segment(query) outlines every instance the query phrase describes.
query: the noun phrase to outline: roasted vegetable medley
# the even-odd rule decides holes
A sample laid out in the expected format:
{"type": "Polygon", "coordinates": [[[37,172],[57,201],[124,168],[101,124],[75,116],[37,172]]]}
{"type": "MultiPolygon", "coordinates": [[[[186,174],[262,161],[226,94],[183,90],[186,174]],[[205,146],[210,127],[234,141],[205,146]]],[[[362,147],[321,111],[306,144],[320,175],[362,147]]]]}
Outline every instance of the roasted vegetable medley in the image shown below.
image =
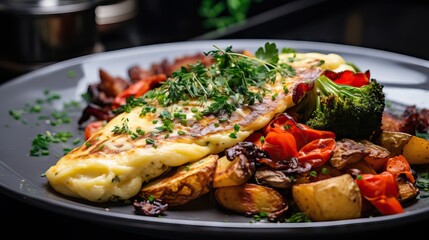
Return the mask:
{"type": "MultiPolygon", "coordinates": [[[[426,109],[414,109],[413,118],[395,115],[388,111],[382,85],[372,78],[369,70],[363,72],[352,64],[345,63],[342,68],[328,69],[328,60],[295,52],[293,49],[283,49],[280,54],[275,44],[268,43],[253,54],[245,50],[234,52],[229,48],[224,51],[216,51],[176,59],[172,64],[165,60],[146,69],[136,65],[129,68],[129,79],[114,77],[100,68],[100,82],[89,86],[86,95],[87,105],[79,121],[88,139],[95,134],[110,120],[119,114],[126,111],[140,98],[147,99],[155,93],[151,89],[176,89],[198,96],[204,89],[192,89],[194,85],[173,85],[172,79],[198,77],[218,71],[230,72],[236,76],[241,73],[244,78],[254,78],[254,74],[266,74],[267,80],[275,75],[294,76],[301,56],[311,56],[312,62],[305,62],[306,66],[320,71],[316,77],[294,84],[293,88],[285,89],[285,93],[292,96],[294,106],[276,115],[266,125],[235,145],[215,154],[211,154],[200,160],[169,168],[161,175],[143,185],[140,192],[132,200],[136,213],[151,216],[168,215],[168,209],[187,204],[206,194],[211,194],[215,203],[222,211],[265,218],[269,221],[327,221],[403,213],[406,205],[419,198],[422,190],[416,184],[419,177],[412,168],[429,164],[429,141],[424,137],[428,130],[429,116],[426,109]],[[237,72],[236,66],[241,64],[243,73],[237,72]],[[259,67],[275,71],[259,71],[259,67]]],[[[236,96],[221,102],[221,96],[204,95],[215,99],[216,106],[210,105],[200,116],[226,116],[240,104],[249,105],[262,101],[261,97],[243,89],[244,85],[237,85],[235,76],[228,79],[222,74],[224,83],[232,88],[239,86],[236,96]]],[[[233,139],[242,127],[236,123],[229,137],[233,139]]],[[[185,99],[180,95],[176,95],[177,101],[185,99]]],[[[186,119],[182,118],[182,124],[189,124],[186,119]]],[[[229,118],[221,118],[219,124],[229,118]]],[[[274,99],[278,96],[273,94],[270,98],[274,99]]]]}

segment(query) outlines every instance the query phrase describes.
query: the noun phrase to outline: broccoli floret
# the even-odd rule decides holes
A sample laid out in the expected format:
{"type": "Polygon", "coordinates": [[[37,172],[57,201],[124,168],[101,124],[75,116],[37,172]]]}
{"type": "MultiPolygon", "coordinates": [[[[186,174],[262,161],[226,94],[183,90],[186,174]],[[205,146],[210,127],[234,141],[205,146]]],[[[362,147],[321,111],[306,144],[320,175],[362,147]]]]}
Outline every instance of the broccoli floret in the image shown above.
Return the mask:
{"type": "MultiPolygon", "coordinates": [[[[338,139],[344,138],[361,139],[370,139],[375,136],[381,131],[382,117],[385,105],[385,96],[383,90],[383,85],[379,84],[375,79],[371,79],[370,84],[360,87],[354,87],[346,85],[337,84],[322,74],[316,81],[313,90],[317,92],[317,97],[312,97],[303,102],[306,109],[314,109],[304,123],[315,129],[334,131],[338,139]]],[[[303,109],[303,105],[299,108],[303,109]]]]}

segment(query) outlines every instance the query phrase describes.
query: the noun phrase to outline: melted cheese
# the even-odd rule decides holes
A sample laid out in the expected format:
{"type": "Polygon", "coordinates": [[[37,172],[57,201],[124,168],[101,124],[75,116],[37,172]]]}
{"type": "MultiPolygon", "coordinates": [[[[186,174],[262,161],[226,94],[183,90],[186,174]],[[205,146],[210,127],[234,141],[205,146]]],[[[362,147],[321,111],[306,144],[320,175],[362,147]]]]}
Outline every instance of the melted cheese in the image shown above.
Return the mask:
{"type": "MultiPolygon", "coordinates": [[[[162,124],[158,117],[163,110],[173,111],[180,108],[189,120],[193,120],[193,114],[190,107],[184,108],[179,104],[170,106],[166,109],[158,106],[155,113],[149,113],[141,117],[142,107],[136,107],[128,113],[123,113],[114,118],[99,132],[93,136],[83,145],[73,150],[63,157],[53,166],[47,170],[46,175],[51,186],[57,191],[63,194],[96,202],[103,202],[111,200],[128,199],[136,195],[144,182],[147,182],[163,173],[170,168],[199,160],[210,154],[216,154],[244,140],[255,131],[264,127],[275,115],[284,111],[293,105],[291,94],[295,82],[306,80],[317,77],[323,69],[338,69],[345,65],[345,61],[338,55],[313,54],[297,54],[295,62],[289,62],[301,75],[286,79],[278,78],[276,82],[267,86],[273,93],[278,94],[275,100],[268,95],[262,103],[236,110],[225,123],[219,123],[219,119],[207,115],[202,120],[185,125],[175,122],[173,132],[166,138],[165,134],[151,135],[162,124]],[[115,134],[111,131],[116,127],[124,126],[124,123],[132,133],[139,129],[146,133],[133,140],[128,133],[115,134]],[[308,73],[303,70],[323,59],[325,63],[319,67],[311,67],[308,73]],[[240,129],[236,134],[236,138],[231,138],[230,134],[234,131],[234,124],[239,124],[240,129]],[[285,85],[290,89],[289,94],[285,94],[283,89],[285,85]],[[152,140],[156,144],[151,144],[148,139],[152,140]],[[186,132],[180,136],[179,131],[186,132]]],[[[286,61],[290,56],[283,53],[280,57],[281,61],[286,61]]],[[[194,102],[195,107],[199,106],[194,102]]]]}
{"type": "Polygon", "coordinates": [[[300,53],[292,54],[294,53],[280,54],[279,57],[279,62],[288,64],[295,68],[312,66],[313,65],[320,65],[319,67],[325,70],[330,70],[338,72],[348,70],[354,71],[354,68],[348,64],[346,62],[342,56],[333,53],[325,54],[318,53],[312,52],[309,53],[300,53]],[[319,64],[321,60],[323,60],[323,64],[319,64]]]}

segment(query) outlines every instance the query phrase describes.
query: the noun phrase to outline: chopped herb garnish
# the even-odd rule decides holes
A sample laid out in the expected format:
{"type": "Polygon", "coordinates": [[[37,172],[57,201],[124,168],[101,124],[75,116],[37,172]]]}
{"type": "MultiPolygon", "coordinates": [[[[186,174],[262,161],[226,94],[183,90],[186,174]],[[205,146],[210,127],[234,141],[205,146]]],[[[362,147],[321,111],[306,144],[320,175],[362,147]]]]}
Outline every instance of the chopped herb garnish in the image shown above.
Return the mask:
{"type": "Polygon", "coordinates": [[[308,222],[311,222],[311,220],[307,214],[303,212],[299,212],[292,214],[290,217],[285,219],[285,222],[290,223],[308,222]]]}
{"type": "Polygon", "coordinates": [[[146,144],[150,144],[154,145],[155,143],[156,142],[152,139],[148,138],[145,140],[146,144]]]}
{"type": "Polygon", "coordinates": [[[315,177],[317,176],[317,172],[313,170],[311,171],[310,171],[309,175],[315,177]]]}
{"type": "Polygon", "coordinates": [[[131,139],[134,140],[138,138],[138,134],[134,132],[133,131],[130,135],[131,139]]]}
{"type": "Polygon", "coordinates": [[[32,146],[30,150],[30,156],[38,156],[43,155],[45,156],[50,154],[49,149],[50,144],[53,143],[65,142],[73,136],[70,132],[58,132],[54,134],[53,135],[50,131],[46,131],[45,134],[37,134],[35,138],[34,138],[32,142],[32,146]]]}
{"type": "Polygon", "coordinates": [[[416,188],[417,186],[420,190],[419,198],[424,198],[429,197],[429,173],[427,172],[423,172],[425,173],[421,173],[416,180],[416,188]]]}
{"type": "Polygon", "coordinates": [[[276,99],[278,95],[278,93],[274,93],[271,98],[272,98],[273,101],[276,100],[276,99]]]}
{"type": "Polygon", "coordinates": [[[79,138],[75,138],[72,143],[74,144],[72,145],[76,145],[80,143],[81,141],[81,139],[79,138]]]}
{"type": "Polygon", "coordinates": [[[76,108],[76,109],[80,107],[80,103],[78,101],[72,100],[68,102],[65,102],[63,105],[63,107],[66,109],[72,108],[76,108]]]}
{"type": "Polygon", "coordinates": [[[64,155],[71,151],[73,149],[69,148],[63,148],[63,153],[64,155]]]}
{"type": "Polygon", "coordinates": [[[24,110],[9,110],[9,115],[16,120],[20,120],[23,114],[24,114],[24,110]]]}
{"type": "Polygon", "coordinates": [[[72,78],[76,77],[76,72],[73,70],[68,70],[67,73],[67,77],[72,78]]]}
{"type": "Polygon", "coordinates": [[[128,126],[129,119],[127,118],[121,120],[124,122],[122,122],[122,126],[117,126],[116,124],[111,132],[114,132],[112,133],[117,134],[130,133],[130,130],[128,126]]]}
{"type": "Polygon", "coordinates": [[[136,131],[137,134],[142,136],[145,135],[145,130],[144,132],[141,128],[137,128],[136,131]]]}
{"type": "Polygon", "coordinates": [[[266,212],[260,212],[257,214],[253,215],[253,217],[256,221],[260,221],[261,219],[266,218],[268,217],[268,213],[266,212]]]}
{"type": "Polygon", "coordinates": [[[181,130],[180,129],[177,133],[180,135],[184,135],[187,133],[185,131],[181,130]]]}
{"type": "Polygon", "coordinates": [[[234,132],[232,133],[230,133],[229,136],[231,138],[236,139],[237,137],[236,133],[234,132]]]}
{"type": "Polygon", "coordinates": [[[288,94],[289,92],[288,86],[286,85],[284,85],[283,88],[284,93],[288,94]]]}
{"type": "Polygon", "coordinates": [[[320,60],[317,64],[313,65],[317,67],[319,66],[321,66],[326,62],[324,60],[320,60]]]}
{"type": "Polygon", "coordinates": [[[328,172],[327,168],[325,167],[323,167],[321,171],[322,174],[327,174],[328,172]]]}
{"type": "Polygon", "coordinates": [[[36,104],[34,105],[30,108],[30,112],[37,113],[41,112],[42,108],[40,104],[36,104]]]}

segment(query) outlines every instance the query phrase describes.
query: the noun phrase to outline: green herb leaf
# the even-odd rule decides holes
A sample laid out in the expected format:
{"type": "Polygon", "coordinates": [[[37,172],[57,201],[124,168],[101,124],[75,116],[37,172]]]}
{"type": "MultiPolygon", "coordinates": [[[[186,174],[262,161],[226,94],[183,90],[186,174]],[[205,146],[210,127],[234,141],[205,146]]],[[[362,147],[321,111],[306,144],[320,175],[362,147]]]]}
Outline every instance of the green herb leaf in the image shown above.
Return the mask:
{"type": "Polygon", "coordinates": [[[262,60],[264,60],[272,64],[277,64],[279,60],[278,53],[278,49],[275,43],[272,43],[266,42],[264,48],[260,47],[260,49],[259,47],[255,54],[256,57],[262,60]]]}

